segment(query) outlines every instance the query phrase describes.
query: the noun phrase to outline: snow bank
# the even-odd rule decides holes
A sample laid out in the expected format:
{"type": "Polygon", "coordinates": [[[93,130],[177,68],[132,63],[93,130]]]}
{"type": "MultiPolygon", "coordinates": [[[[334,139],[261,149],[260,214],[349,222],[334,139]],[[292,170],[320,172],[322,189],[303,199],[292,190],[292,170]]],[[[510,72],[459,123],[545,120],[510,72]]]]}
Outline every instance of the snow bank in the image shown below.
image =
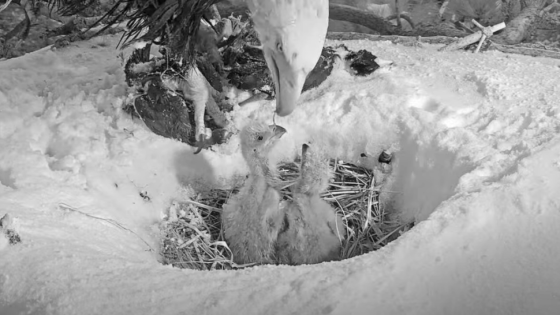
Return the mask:
{"type": "MultiPolygon", "coordinates": [[[[154,314],[199,313],[210,314],[358,314],[376,312],[383,314],[474,314],[550,314],[560,307],[560,283],[558,235],[560,195],[560,159],[559,62],[495,53],[436,52],[436,46],[418,49],[377,42],[356,41],[347,43],[351,49],[367,48],[383,59],[395,60],[396,67],[382,69],[367,77],[355,77],[340,68],[317,89],[305,93],[300,105],[291,116],[275,120],[289,130],[276,149],[276,159],[293,159],[302,142],[309,142],[344,160],[371,167],[383,148],[396,152],[395,175],[382,197],[405,218],[420,222],[413,229],[382,250],[344,261],[311,266],[265,266],[232,272],[205,272],[175,269],[160,265],[150,248],[157,248],[157,223],[172,200],[188,197],[187,184],[195,190],[233,185],[248,172],[239,152],[237,136],[229,143],[197,155],[187,145],[157,136],[119,110],[129,93],[113,44],[119,37],[108,37],[109,46],[84,41],[61,51],[44,50],[0,63],[0,216],[8,212],[19,219],[23,244],[0,249],[0,314],[11,314],[26,310],[39,314],[154,314]],[[113,220],[123,225],[124,229],[90,216],[113,220]],[[81,212],[66,210],[61,203],[81,212]]],[[[251,118],[272,121],[273,103],[264,101],[234,109],[231,119],[239,129],[251,118]]]]}

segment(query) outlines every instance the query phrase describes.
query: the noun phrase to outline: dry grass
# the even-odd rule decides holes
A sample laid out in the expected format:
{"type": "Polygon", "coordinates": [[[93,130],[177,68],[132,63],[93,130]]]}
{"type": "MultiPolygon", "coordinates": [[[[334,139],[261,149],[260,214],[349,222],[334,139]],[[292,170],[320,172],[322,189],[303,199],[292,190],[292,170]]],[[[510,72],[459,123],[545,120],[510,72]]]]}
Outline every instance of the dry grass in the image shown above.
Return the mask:
{"type": "Polygon", "coordinates": [[[177,218],[164,223],[163,232],[164,236],[162,240],[161,249],[164,264],[172,264],[174,267],[203,270],[226,270],[241,267],[236,265],[232,260],[232,255],[225,241],[221,232],[221,225],[220,212],[213,209],[202,202],[207,201],[210,203],[221,202],[227,200],[227,196],[220,195],[211,200],[200,200],[200,202],[176,204],[171,207],[177,209],[177,218]]]}
{"type": "MultiPolygon", "coordinates": [[[[394,219],[379,202],[379,192],[382,187],[376,180],[371,170],[341,161],[330,160],[335,176],[328,189],[321,197],[331,204],[342,217],[347,233],[347,238],[342,241],[341,259],[346,259],[381,248],[411,227],[411,225],[394,219]]],[[[161,251],[165,264],[171,264],[176,267],[204,270],[220,270],[247,267],[236,265],[231,259],[231,253],[221,231],[221,208],[231,195],[238,192],[234,190],[212,190],[198,196],[195,200],[172,207],[170,217],[177,219],[164,223],[161,251]]],[[[291,163],[284,163],[279,168],[281,178],[284,183],[281,191],[289,198],[289,188],[299,176],[299,168],[297,162],[291,163]]]]}
{"type": "Polygon", "coordinates": [[[382,187],[382,183],[377,183],[373,173],[371,170],[348,163],[330,160],[335,173],[334,180],[327,191],[322,195],[323,199],[330,203],[342,217],[347,231],[347,237],[343,242],[342,259],[350,258],[359,255],[381,248],[408,229],[409,225],[392,218],[391,214],[379,201],[379,192],[382,187]]]}

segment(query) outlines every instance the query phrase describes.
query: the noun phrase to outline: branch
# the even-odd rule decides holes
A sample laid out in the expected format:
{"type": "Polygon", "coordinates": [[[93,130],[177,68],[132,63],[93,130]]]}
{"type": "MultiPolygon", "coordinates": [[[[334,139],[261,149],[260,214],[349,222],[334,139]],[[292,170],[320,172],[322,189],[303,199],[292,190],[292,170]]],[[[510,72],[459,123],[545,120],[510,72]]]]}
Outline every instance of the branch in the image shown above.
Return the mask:
{"type": "Polygon", "coordinates": [[[392,35],[397,33],[397,28],[390,23],[385,19],[367,11],[346,5],[330,3],[329,6],[329,18],[335,20],[349,22],[367,27],[382,34],[392,35]]]}
{"type": "Polygon", "coordinates": [[[53,29],[49,31],[49,37],[61,35],[65,35],[81,31],[83,29],[87,29],[93,26],[99,21],[104,22],[102,16],[92,17],[88,17],[72,16],[65,24],[57,28],[53,29]]]}
{"type": "Polygon", "coordinates": [[[536,57],[545,57],[557,59],[560,59],[560,51],[543,49],[534,48],[518,46],[507,45],[501,44],[491,41],[490,40],[490,45],[487,50],[496,50],[505,53],[519,54],[524,55],[536,57]]]}
{"type": "Polygon", "coordinates": [[[10,4],[13,1],[11,0],[7,0],[5,4],[1,5],[0,6],[0,12],[1,12],[7,8],[10,4]]]}
{"type": "MultiPolygon", "coordinates": [[[[394,35],[374,35],[362,33],[350,32],[329,32],[327,35],[327,39],[332,40],[359,40],[382,41],[390,41],[396,44],[410,45],[414,45],[418,43],[417,37],[402,36],[394,35]]],[[[421,40],[422,43],[433,44],[449,44],[454,42],[458,39],[452,37],[442,36],[434,36],[430,37],[422,37],[421,40]]]]}
{"type": "MultiPolygon", "coordinates": [[[[5,43],[6,42],[14,37],[16,41],[17,40],[25,40],[29,33],[32,21],[30,17],[28,6],[29,2],[22,4],[18,4],[22,10],[24,14],[24,19],[19,23],[15,27],[2,37],[5,43]]],[[[35,16],[31,13],[32,17],[35,16]]]]}
{"type": "MultiPolygon", "coordinates": [[[[397,28],[387,21],[387,20],[367,11],[350,6],[330,3],[329,6],[329,19],[349,22],[361,25],[369,28],[375,31],[386,34],[393,34],[397,28]]],[[[248,8],[245,3],[237,4],[229,4],[222,2],[216,5],[221,16],[226,17],[231,15],[238,16],[249,17],[250,13],[248,8]]]]}
{"type": "MultiPolygon", "coordinates": [[[[391,24],[388,19],[382,18],[368,11],[345,5],[329,3],[329,19],[354,23],[366,27],[383,35],[421,36],[437,36],[442,35],[454,37],[463,37],[469,34],[464,31],[454,28],[453,25],[449,25],[442,23],[433,26],[425,27],[411,31],[401,30],[396,26],[391,24]]],[[[221,16],[226,17],[232,14],[247,17],[249,16],[249,10],[245,4],[241,4],[231,5],[223,3],[218,3],[217,6],[221,16]]],[[[408,21],[414,29],[415,26],[411,19],[406,15],[401,14],[401,17],[408,21]]],[[[391,15],[389,18],[393,18],[391,15]]]]}
{"type": "Polygon", "coordinates": [[[509,22],[506,29],[498,36],[496,36],[495,41],[502,44],[515,44],[520,43],[527,37],[529,28],[536,20],[540,11],[542,10],[543,2],[542,0],[538,0],[532,2],[520,12],[520,14],[509,22]]]}
{"type": "MultiPolygon", "coordinates": [[[[460,49],[465,47],[478,41],[482,39],[484,40],[486,36],[482,30],[462,38],[454,43],[450,44],[439,49],[439,51],[446,51],[460,49]]],[[[501,30],[505,27],[505,23],[501,23],[491,27],[491,33],[501,30]]]]}
{"type": "MultiPolygon", "coordinates": [[[[406,20],[411,26],[414,30],[415,26],[415,25],[411,18],[407,15],[402,13],[400,13],[400,18],[402,18],[406,20]]],[[[396,15],[391,15],[387,17],[385,18],[390,21],[394,19],[397,19],[397,15],[395,14],[396,15]]]]}

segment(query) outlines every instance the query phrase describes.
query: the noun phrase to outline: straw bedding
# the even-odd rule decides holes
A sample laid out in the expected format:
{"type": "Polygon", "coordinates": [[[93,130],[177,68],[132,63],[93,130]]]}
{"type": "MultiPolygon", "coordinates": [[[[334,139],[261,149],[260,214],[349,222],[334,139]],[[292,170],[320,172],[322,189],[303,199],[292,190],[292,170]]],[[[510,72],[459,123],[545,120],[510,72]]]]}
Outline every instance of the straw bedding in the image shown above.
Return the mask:
{"type": "MultiPolygon", "coordinates": [[[[374,172],[380,177],[391,176],[386,167],[383,174],[369,169],[331,158],[330,164],[335,175],[328,189],[322,194],[322,198],[331,204],[342,217],[348,235],[342,242],[341,259],[345,259],[377,250],[396,238],[410,228],[411,224],[402,222],[380,203],[379,193],[383,188],[383,181],[375,179],[374,172]]],[[[225,270],[243,268],[251,265],[240,266],[234,263],[221,229],[221,208],[231,195],[237,193],[238,189],[226,190],[214,189],[200,194],[193,200],[183,203],[174,203],[170,209],[170,219],[163,222],[161,246],[161,254],[164,264],[170,264],[176,267],[203,270],[225,270]]],[[[291,163],[284,163],[279,166],[280,177],[284,184],[282,190],[285,198],[289,199],[289,188],[299,176],[299,165],[296,161],[291,163]]]]}

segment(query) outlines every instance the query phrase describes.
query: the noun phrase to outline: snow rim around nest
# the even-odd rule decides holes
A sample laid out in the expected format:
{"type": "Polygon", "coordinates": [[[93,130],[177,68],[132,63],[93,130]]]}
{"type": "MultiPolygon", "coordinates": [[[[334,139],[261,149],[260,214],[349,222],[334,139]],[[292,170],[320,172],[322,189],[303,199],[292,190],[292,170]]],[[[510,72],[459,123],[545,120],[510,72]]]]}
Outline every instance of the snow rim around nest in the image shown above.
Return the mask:
{"type": "MultiPolygon", "coordinates": [[[[377,252],[343,261],[317,265],[256,267],[231,273],[186,271],[161,266],[140,240],[111,226],[57,208],[60,203],[67,203],[89,214],[115,219],[153,243],[157,238],[154,224],[184,184],[225,187],[246,170],[237,153],[237,140],[195,157],[187,147],[156,136],[118,113],[127,92],[114,49],[96,46],[90,40],[56,52],[44,51],[0,63],[7,76],[0,77],[0,99],[5,115],[0,116],[1,205],[20,219],[22,244],[1,249],[1,302],[64,314],[91,313],[106,309],[116,314],[152,310],[161,314],[176,313],[177,309],[203,313],[244,312],[249,313],[308,313],[319,310],[335,313],[359,313],[367,309],[389,314],[409,313],[430,314],[452,310],[473,314],[496,309],[528,314],[558,309],[555,280],[560,279],[555,262],[560,253],[555,245],[558,197],[559,112],[555,105],[559,96],[554,79],[560,71],[557,61],[492,53],[469,55],[461,52],[441,53],[402,47],[385,42],[352,41],[346,45],[373,50],[380,58],[396,60],[397,67],[363,79],[354,79],[344,72],[337,72],[319,88],[304,95],[296,116],[276,120],[291,131],[279,146],[278,159],[293,157],[300,142],[312,139],[326,147],[331,155],[366,166],[376,162],[358,157],[362,151],[372,155],[387,147],[397,154],[394,189],[407,198],[394,200],[405,216],[420,222],[402,237],[377,252]],[[146,190],[152,201],[146,203],[138,193],[146,190]],[[249,310],[238,301],[255,301],[249,310]]],[[[272,103],[261,102],[236,109],[232,122],[239,128],[249,119],[271,119],[272,103]]]]}

